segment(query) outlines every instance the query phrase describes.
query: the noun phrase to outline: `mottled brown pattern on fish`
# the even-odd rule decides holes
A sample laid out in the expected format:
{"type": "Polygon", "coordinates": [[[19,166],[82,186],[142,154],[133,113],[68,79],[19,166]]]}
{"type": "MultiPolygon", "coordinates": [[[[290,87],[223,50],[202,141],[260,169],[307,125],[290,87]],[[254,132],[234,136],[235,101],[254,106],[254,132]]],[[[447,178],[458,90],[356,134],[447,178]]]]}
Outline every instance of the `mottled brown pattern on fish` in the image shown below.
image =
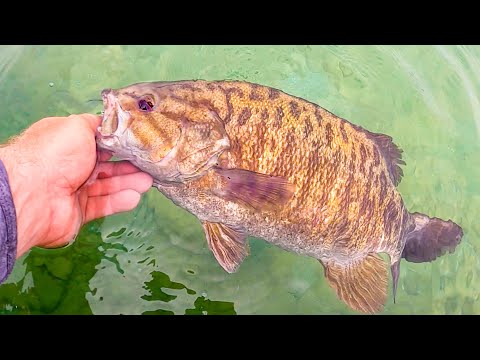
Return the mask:
{"type": "Polygon", "coordinates": [[[173,94],[173,95],[168,96],[170,97],[162,101],[169,100],[173,100],[180,105],[182,105],[187,108],[190,107],[198,108],[203,106],[207,109],[215,112],[218,113],[219,111],[218,107],[211,101],[206,99],[201,99],[197,100],[193,98],[190,99],[190,100],[178,95],[173,94]]]}
{"type": "Polygon", "coordinates": [[[325,130],[326,142],[327,146],[329,146],[330,148],[333,138],[332,125],[328,123],[325,126],[325,130]]]}
{"type": "Polygon", "coordinates": [[[237,99],[243,99],[244,95],[242,90],[235,88],[226,88],[228,89],[224,89],[224,91],[226,98],[226,104],[228,112],[225,118],[226,123],[230,122],[233,114],[234,109],[233,105],[233,101],[237,101],[237,99]]]}
{"type": "Polygon", "coordinates": [[[378,150],[376,146],[373,146],[373,157],[374,167],[378,167],[380,164],[380,155],[378,150]]]}
{"type": "Polygon", "coordinates": [[[295,101],[290,101],[289,104],[290,111],[292,115],[294,118],[298,119],[301,113],[299,107],[298,103],[295,101]]]}
{"type": "Polygon", "coordinates": [[[321,114],[321,110],[317,108],[315,108],[314,113],[316,119],[318,124],[319,124],[320,127],[323,119],[323,118],[321,114]]]}
{"type": "Polygon", "coordinates": [[[178,85],[180,89],[195,92],[200,92],[203,90],[195,86],[191,85],[187,83],[185,84],[178,85]]]}
{"type": "Polygon", "coordinates": [[[273,100],[277,99],[280,95],[280,91],[276,89],[272,88],[268,88],[269,100],[273,100]]]}
{"type": "Polygon", "coordinates": [[[281,127],[283,118],[284,117],[284,113],[282,107],[281,108],[280,106],[276,108],[275,114],[275,118],[274,127],[279,128],[281,127]]]}
{"type": "Polygon", "coordinates": [[[209,91],[215,91],[217,88],[215,84],[216,83],[208,83],[207,82],[206,87],[209,91]]]}
{"type": "Polygon", "coordinates": [[[380,188],[379,195],[381,198],[385,198],[386,197],[387,187],[387,181],[386,177],[384,173],[381,173],[379,176],[380,184],[380,188]]]}
{"type": "Polygon", "coordinates": [[[251,109],[247,107],[245,107],[240,114],[237,121],[238,123],[238,125],[243,126],[251,116],[251,109]]]}
{"type": "Polygon", "coordinates": [[[289,130],[286,136],[286,142],[291,146],[296,146],[297,144],[295,143],[296,139],[296,135],[295,135],[293,130],[289,130]]]}
{"type": "Polygon", "coordinates": [[[385,207],[383,214],[383,220],[385,224],[385,231],[387,235],[391,235],[392,227],[395,223],[398,216],[398,210],[397,210],[395,201],[391,198],[387,205],[385,207]]]}
{"type": "Polygon", "coordinates": [[[366,170],[365,166],[366,166],[367,157],[367,153],[364,144],[360,144],[359,154],[360,156],[360,162],[359,164],[360,172],[365,172],[366,170]]]}
{"type": "Polygon", "coordinates": [[[312,124],[310,120],[310,117],[307,116],[304,120],[305,123],[303,131],[303,137],[304,139],[308,138],[308,137],[313,130],[313,128],[312,124]]]}
{"type": "Polygon", "coordinates": [[[180,127],[177,119],[172,119],[167,116],[163,119],[163,125],[160,125],[156,118],[148,114],[146,114],[141,122],[132,122],[130,126],[136,134],[137,138],[141,145],[139,147],[149,151],[154,161],[165,156],[168,152],[175,144],[171,139],[175,139],[180,132],[180,127]]]}
{"type": "Polygon", "coordinates": [[[264,98],[262,92],[261,94],[262,90],[261,86],[260,86],[256,84],[252,84],[251,87],[251,91],[249,96],[250,98],[250,100],[258,101],[262,101],[264,98]]]}
{"type": "MultiPolygon", "coordinates": [[[[269,116],[268,111],[267,109],[263,109],[261,115],[261,120],[263,120],[263,121],[268,119],[269,116]]],[[[266,124],[264,123],[262,122],[262,124],[266,124]]]]}
{"type": "Polygon", "coordinates": [[[339,126],[343,141],[346,142],[348,141],[348,137],[346,132],[345,129],[345,122],[340,122],[340,125],[339,126]]]}

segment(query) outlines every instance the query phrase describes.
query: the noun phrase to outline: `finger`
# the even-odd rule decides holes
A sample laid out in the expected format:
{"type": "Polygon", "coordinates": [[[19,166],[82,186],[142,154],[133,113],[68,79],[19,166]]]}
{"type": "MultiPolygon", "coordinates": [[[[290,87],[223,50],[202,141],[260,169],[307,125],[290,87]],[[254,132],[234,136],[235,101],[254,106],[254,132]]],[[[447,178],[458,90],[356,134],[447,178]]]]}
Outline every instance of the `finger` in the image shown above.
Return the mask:
{"type": "Polygon", "coordinates": [[[122,212],[130,211],[136,207],[141,199],[141,195],[137,192],[131,189],[127,189],[110,195],[92,197],[88,198],[84,219],[85,223],[95,219],[103,217],[122,212]]]}
{"type": "Polygon", "coordinates": [[[97,171],[98,175],[98,178],[106,178],[116,176],[129,174],[133,173],[140,172],[140,170],[129,162],[127,161],[110,161],[106,162],[99,162],[97,171]]]}
{"type": "Polygon", "coordinates": [[[88,127],[94,132],[96,131],[96,130],[100,125],[102,121],[102,117],[101,116],[85,113],[87,114],[70,115],[69,118],[71,118],[77,121],[79,120],[85,122],[88,127]]]}
{"type": "Polygon", "coordinates": [[[143,193],[149,190],[153,184],[153,180],[151,176],[142,172],[123,175],[100,179],[98,179],[91,185],[89,185],[87,190],[88,196],[96,196],[112,194],[123,190],[130,189],[134,190],[139,193],[143,193]]]}
{"type": "Polygon", "coordinates": [[[98,153],[98,157],[99,161],[108,161],[112,156],[112,155],[109,151],[101,150],[98,153]]]}

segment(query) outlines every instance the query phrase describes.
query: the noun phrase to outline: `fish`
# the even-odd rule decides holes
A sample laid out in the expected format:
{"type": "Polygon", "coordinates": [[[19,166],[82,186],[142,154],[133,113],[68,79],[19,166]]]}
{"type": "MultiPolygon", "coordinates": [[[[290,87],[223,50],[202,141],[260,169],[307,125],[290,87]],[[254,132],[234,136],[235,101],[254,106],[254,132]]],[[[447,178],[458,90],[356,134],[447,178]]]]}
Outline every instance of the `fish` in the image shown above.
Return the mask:
{"type": "Polygon", "coordinates": [[[97,146],[110,152],[119,159],[127,160],[154,177],[153,186],[174,203],[196,217],[202,225],[208,246],[221,267],[228,273],[235,273],[250,252],[248,237],[259,238],[287,251],[317,259],[323,268],[325,279],[341,301],[357,312],[371,314],[382,312],[388,299],[389,267],[392,278],[393,300],[395,304],[401,259],[415,263],[430,262],[447,253],[453,253],[463,237],[463,229],[455,222],[408,211],[397,188],[403,176],[402,150],[389,135],[372,132],[336,115],[316,104],[272,87],[244,81],[212,80],[181,80],[140,82],[116,89],[101,90],[104,108],[103,119],[96,136],[97,146]]]}

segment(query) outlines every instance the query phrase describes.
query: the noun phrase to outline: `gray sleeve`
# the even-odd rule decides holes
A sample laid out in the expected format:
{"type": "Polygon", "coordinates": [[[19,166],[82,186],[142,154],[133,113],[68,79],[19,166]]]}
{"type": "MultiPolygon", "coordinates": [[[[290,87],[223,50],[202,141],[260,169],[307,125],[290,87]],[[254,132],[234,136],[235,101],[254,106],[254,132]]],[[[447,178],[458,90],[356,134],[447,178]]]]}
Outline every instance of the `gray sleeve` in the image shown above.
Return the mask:
{"type": "Polygon", "coordinates": [[[6,280],[13,268],[16,259],[17,239],[17,231],[16,214],[6,170],[1,160],[0,161],[0,283],[6,280]]]}

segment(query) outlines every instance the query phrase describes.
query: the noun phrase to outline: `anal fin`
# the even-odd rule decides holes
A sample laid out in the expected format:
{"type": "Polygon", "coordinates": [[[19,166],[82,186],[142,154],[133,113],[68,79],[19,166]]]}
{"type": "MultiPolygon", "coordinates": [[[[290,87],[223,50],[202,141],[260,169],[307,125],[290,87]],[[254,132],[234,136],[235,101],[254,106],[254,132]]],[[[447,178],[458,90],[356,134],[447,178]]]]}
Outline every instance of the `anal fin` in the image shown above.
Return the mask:
{"type": "Polygon", "coordinates": [[[340,264],[330,261],[321,262],[325,270],[325,275],[329,284],[336,292],[337,296],[351,308],[358,311],[366,313],[376,313],[382,310],[387,299],[388,277],[387,265],[384,260],[376,254],[368,254],[365,258],[354,261],[348,264],[340,264]]]}
{"type": "Polygon", "coordinates": [[[245,257],[249,255],[249,247],[247,241],[247,234],[240,229],[236,228],[220,223],[203,222],[203,227],[207,238],[208,246],[223,269],[229,273],[235,273],[245,257]]]}

